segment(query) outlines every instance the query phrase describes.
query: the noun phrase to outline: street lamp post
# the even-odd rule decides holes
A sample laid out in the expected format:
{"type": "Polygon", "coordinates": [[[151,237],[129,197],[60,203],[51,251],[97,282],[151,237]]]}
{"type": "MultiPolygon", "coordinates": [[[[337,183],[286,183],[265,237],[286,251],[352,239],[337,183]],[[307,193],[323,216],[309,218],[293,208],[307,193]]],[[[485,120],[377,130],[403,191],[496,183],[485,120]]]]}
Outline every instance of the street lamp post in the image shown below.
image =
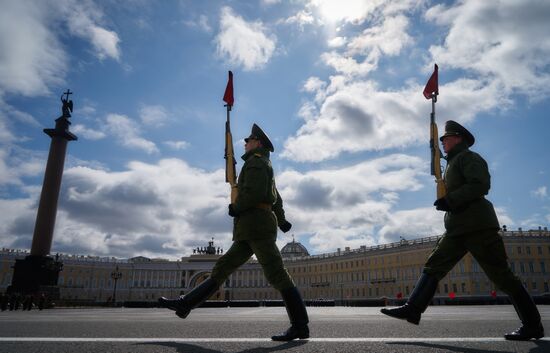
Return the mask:
{"type": "Polygon", "coordinates": [[[111,277],[114,281],[114,286],[112,302],[113,300],[113,306],[116,306],[116,293],[117,281],[122,277],[122,273],[119,270],[118,264],[115,270],[111,273],[111,277]]]}

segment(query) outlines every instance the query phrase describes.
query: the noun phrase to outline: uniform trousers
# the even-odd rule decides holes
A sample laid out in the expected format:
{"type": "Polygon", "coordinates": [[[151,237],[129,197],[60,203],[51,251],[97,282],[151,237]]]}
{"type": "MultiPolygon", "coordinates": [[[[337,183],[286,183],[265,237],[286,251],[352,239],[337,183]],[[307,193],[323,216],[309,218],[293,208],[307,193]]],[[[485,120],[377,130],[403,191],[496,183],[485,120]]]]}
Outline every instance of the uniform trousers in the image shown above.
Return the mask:
{"type": "Polygon", "coordinates": [[[450,236],[446,235],[439,239],[424,267],[423,272],[433,276],[440,280],[446,275],[467,252],[470,252],[475,259],[479,264],[489,279],[502,291],[508,295],[513,296],[521,289],[522,285],[521,281],[510,269],[507,262],[507,256],[502,238],[496,229],[489,229],[474,232],[454,235],[450,236]]]}
{"type": "Polygon", "coordinates": [[[247,240],[235,241],[230,248],[216,263],[212,271],[211,278],[221,285],[226,281],[228,277],[242,265],[247,262],[252,255],[255,254],[264,272],[265,277],[274,288],[280,291],[294,287],[295,285],[284,265],[280,252],[274,239],[253,239],[247,240]]]}

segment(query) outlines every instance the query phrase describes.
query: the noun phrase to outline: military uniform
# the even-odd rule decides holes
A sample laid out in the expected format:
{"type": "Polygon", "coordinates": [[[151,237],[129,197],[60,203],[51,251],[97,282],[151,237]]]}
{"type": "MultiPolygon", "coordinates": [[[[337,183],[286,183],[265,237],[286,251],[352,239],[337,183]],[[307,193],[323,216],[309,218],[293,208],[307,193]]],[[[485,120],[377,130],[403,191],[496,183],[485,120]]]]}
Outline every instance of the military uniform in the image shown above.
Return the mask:
{"type": "Polygon", "coordinates": [[[235,203],[229,205],[229,215],[234,217],[233,236],[233,245],[215,264],[210,277],[186,295],[177,299],[159,298],[160,304],[176,312],[179,317],[185,318],[193,308],[198,306],[218,289],[236,269],[245,263],[255,254],[264,271],[265,277],[274,288],[280,291],[292,326],[282,335],[273,336],[272,340],[289,341],[297,338],[301,339],[309,337],[308,318],[307,312],[300,294],[284,266],[280,252],[276,244],[277,226],[284,232],[290,231],[291,225],[285,218],[282,199],[276,188],[273,171],[269,157],[274,148],[268,137],[255,123],[250,136],[245,141],[252,139],[262,142],[258,147],[247,152],[241,157],[245,161],[237,182],[238,195],[235,203]]]}
{"type": "Polygon", "coordinates": [[[448,136],[459,136],[463,139],[447,153],[447,166],[444,177],[447,193],[445,197],[435,201],[434,205],[438,210],[445,211],[444,221],[446,232],[439,240],[425,264],[423,272],[406,304],[396,309],[382,309],[383,313],[393,317],[404,319],[415,324],[419,323],[421,314],[426,309],[434,295],[438,284],[466,253],[470,252],[483,269],[488,277],[499,289],[508,294],[523,324],[521,328],[512,333],[505,335],[506,339],[524,340],[543,337],[544,333],[537,308],[518,277],[510,270],[502,238],[498,232],[500,227],[492,203],[485,198],[490,188],[490,176],[486,161],[478,154],[469,150],[475,140],[472,134],[459,124],[453,121],[447,121],[441,141],[448,136]]]}
{"type": "Polygon", "coordinates": [[[246,262],[251,256],[255,254],[264,271],[265,276],[274,288],[278,290],[284,290],[295,286],[283,264],[279,250],[276,244],[277,225],[286,223],[282,200],[276,188],[271,163],[269,159],[270,152],[265,147],[260,147],[245,154],[241,157],[245,161],[237,182],[239,192],[236,201],[233,205],[233,210],[236,214],[233,230],[233,243],[231,247],[217,262],[213,269],[211,277],[221,284],[240,266],[246,262]]]}
{"type": "Polygon", "coordinates": [[[447,189],[446,199],[449,209],[445,214],[444,219],[446,231],[429,257],[423,272],[433,275],[440,281],[456,264],[465,254],[469,251],[484,270],[490,280],[495,283],[498,288],[508,294],[513,295],[522,284],[509,268],[502,238],[498,233],[499,225],[493,206],[484,196],[488,194],[490,187],[490,176],[487,164],[483,158],[478,154],[469,150],[467,143],[463,141],[457,145],[447,155],[447,166],[444,178],[447,189]]]}

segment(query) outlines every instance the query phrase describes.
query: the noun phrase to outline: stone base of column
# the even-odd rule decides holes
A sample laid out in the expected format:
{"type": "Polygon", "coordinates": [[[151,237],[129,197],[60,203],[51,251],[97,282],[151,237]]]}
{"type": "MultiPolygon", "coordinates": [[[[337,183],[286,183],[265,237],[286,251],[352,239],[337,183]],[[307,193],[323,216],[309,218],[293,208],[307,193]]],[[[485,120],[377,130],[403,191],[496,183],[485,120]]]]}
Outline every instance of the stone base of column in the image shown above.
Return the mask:
{"type": "Polygon", "coordinates": [[[39,296],[43,294],[50,300],[55,300],[59,299],[59,289],[57,285],[59,274],[63,266],[62,262],[51,257],[47,256],[38,256],[30,255],[23,259],[19,259],[15,261],[12,283],[8,288],[8,293],[15,293],[23,295],[32,295],[39,296]]]}

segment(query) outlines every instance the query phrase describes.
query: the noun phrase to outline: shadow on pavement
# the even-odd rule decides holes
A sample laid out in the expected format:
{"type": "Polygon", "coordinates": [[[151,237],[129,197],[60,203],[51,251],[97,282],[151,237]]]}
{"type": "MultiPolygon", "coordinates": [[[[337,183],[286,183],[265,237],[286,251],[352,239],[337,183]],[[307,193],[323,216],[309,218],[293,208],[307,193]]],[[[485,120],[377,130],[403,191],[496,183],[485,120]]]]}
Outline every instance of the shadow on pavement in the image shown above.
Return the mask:
{"type": "MultiPolygon", "coordinates": [[[[220,353],[224,352],[219,350],[206,348],[194,344],[170,342],[148,342],[146,343],[137,343],[136,345],[162,346],[164,347],[175,348],[178,353],[220,353]]],[[[301,340],[297,341],[286,342],[273,347],[263,347],[251,348],[240,351],[237,353],[266,353],[273,352],[282,351],[296,347],[302,346],[308,342],[307,340],[301,340]]]]}
{"type": "MultiPolygon", "coordinates": [[[[442,349],[446,350],[450,352],[471,353],[514,353],[517,351],[510,351],[492,350],[471,348],[452,346],[451,345],[435,344],[419,342],[407,342],[391,343],[391,342],[387,345],[403,345],[416,346],[428,348],[433,349],[442,349]]],[[[545,353],[550,352],[550,342],[542,341],[530,341],[528,342],[533,343],[537,346],[529,350],[529,353],[545,353]]],[[[519,344],[525,343],[526,342],[513,341],[519,344]]]]}

